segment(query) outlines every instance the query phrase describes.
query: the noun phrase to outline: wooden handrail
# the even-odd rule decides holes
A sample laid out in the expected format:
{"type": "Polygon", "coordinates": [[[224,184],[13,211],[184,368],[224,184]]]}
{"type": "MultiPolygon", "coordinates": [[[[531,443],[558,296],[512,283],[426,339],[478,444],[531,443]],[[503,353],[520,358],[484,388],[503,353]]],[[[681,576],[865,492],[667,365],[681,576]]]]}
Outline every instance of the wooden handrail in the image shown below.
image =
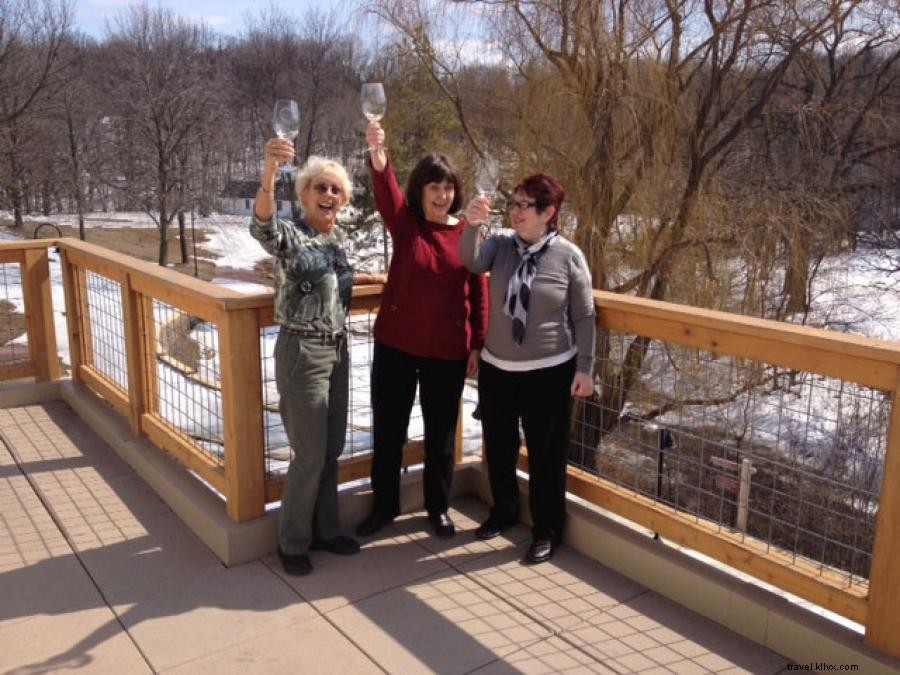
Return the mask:
{"type": "Polygon", "coordinates": [[[604,328],[705,350],[717,354],[751,358],[766,363],[842,379],[887,391],[895,391],[897,369],[900,365],[900,343],[885,341],[833,331],[738,315],[594,290],[599,325],[604,328]]]}

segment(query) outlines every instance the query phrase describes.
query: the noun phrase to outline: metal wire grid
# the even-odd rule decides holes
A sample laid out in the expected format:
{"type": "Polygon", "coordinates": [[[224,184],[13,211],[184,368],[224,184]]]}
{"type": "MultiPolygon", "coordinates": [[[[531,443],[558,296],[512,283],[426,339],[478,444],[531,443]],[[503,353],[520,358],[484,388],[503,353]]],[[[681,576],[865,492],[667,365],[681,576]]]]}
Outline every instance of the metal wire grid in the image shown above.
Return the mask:
{"type": "MultiPolygon", "coordinates": [[[[349,389],[348,417],[345,446],[341,457],[349,459],[372,451],[372,422],[370,388],[370,374],[374,342],[372,336],[375,312],[350,315],[349,323],[350,384],[349,389]]],[[[261,329],[262,385],[264,413],[264,435],[267,479],[286,473],[293,454],[282,423],[278,405],[279,399],[275,379],[274,347],[279,331],[278,325],[261,329]]],[[[417,401],[412,410],[408,434],[410,440],[419,440],[423,437],[421,412],[417,401]]]]}
{"type": "Polygon", "coordinates": [[[126,394],[128,390],[128,374],[125,341],[121,283],[89,270],[85,272],[86,286],[85,300],[90,324],[89,328],[91,355],[91,364],[117,388],[126,394]]]}
{"type": "Polygon", "coordinates": [[[153,306],[155,329],[158,415],[169,428],[188,439],[215,465],[224,467],[224,429],[218,328],[175,307],[154,299],[153,306]]]}
{"type": "Polygon", "coordinates": [[[849,585],[867,586],[886,446],[890,399],[886,393],[841,381],[736,358],[613,334],[609,338],[608,358],[598,361],[596,370],[605,387],[601,400],[576,407],[570,455],[572,462],[604,478],[701,519],[718,523],[723,531],[738,532],[740,480],[730,463],[749,459],[754,470],[747,493],[745,534],[768,545],[769,550],[789,555],[794,563],[814,564],[820,573],[840,573],[849,585]],[[639,371],[622,367],[625,362],[644,351],[639,371]]]}
{"type": "Polygon", "coordinates": [[[0,268],[0,285],[3,291],[0,301],[0,364],[12,364],[28,362],[30,358],[28,339],[26,332],[21,269],[19,263],[1,263],[0,268]]]}

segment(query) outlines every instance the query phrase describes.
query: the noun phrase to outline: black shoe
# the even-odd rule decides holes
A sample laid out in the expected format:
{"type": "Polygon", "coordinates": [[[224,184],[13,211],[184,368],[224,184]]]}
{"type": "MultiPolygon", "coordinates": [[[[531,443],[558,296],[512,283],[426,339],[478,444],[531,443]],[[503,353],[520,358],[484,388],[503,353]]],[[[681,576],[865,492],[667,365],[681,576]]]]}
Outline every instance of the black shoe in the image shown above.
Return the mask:
{"type": "Polygon", "coordinates": [[[487,540],[492,539],[500,535],[509,525],[506,524],[493,516],[489,516],[475,531],[475,537],[480,540],[487,540]]]}
{"type": "Polygon", "coordinates": [[[552,540],[547,538],[542,538],[533,540],[533,541],[522,560],[522,564],[531,565],[539,564],[547,561],[553,556],[554,550],[554,544],[552,540]]]}
{"type": "Polygon", "coordinates": [[[356,540],[348,536],[343,535],[339,535],[330,539],[313,541],[310,545],[310,550],[324,551],[339,555],[350,555],[357,554],[360,550],[360,546],[356,540]]]}
{"type": "Polygon", "coordinates": [[[303,576],[309,574],[313,569],[308,554],[288,554],[282,551],[280,547],[278,549],[278,556],[284,570],[288,575],[295,576],[303,576]]]}
{"type": "Polygon", "coordinates": [[[440,538],[452,538],[455,534],[455,526],[446,511],[442,513],[429,515],[428,519],[432,526],[436,536],[440,538]]]}
{"type": "Polygon", "coordinates": [[[356,528],[356,534],[361,537],[365,537],[373,535],[379,531],[394,520],[395,516],[390,516],[373,510],[356,528]]]}

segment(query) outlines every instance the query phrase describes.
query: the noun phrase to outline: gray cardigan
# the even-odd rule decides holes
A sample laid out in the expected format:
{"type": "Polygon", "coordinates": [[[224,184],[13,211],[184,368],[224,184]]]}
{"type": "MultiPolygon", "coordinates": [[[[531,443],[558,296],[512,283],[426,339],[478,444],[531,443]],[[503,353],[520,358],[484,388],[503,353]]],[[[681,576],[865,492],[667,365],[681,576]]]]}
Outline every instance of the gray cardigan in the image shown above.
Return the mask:
{"type": "Polygon", "coordinates": [[[501,232],[482,241],[477,227],[467,225],[460,240],[460,252],[463,263],[472,273],[490,272],[490,314],[485,348],[496,358],[508,361],[527,361],[547,358],[562,354],[574,345],[577,350],[577,372],[592,374],[596,334],[595,315],[590,274],[581,251],[572,243],[560,237],[544,253],[539,260],[535,277],[532,283],[526,331],[522,344],[517,346],[512,337],[512,320],[503,310],[508,283],[520,261],[512,232],[501,232]]]}

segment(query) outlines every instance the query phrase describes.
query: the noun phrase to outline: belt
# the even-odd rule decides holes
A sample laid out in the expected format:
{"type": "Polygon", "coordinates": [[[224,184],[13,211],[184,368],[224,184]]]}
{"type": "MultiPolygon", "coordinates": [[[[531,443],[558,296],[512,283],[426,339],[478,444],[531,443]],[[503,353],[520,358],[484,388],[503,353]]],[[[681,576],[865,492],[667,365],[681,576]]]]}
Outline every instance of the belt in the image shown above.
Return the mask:
{"type": "Polygon", "coordinates": [[[281,326],[281,331],[302,338],[319,340],[323,344],[327,344],[331,345],[336,344],[342,340],[345,336],[345,331],[329,331],[306,329],[298,329],[286,326],[281,326]]]}

